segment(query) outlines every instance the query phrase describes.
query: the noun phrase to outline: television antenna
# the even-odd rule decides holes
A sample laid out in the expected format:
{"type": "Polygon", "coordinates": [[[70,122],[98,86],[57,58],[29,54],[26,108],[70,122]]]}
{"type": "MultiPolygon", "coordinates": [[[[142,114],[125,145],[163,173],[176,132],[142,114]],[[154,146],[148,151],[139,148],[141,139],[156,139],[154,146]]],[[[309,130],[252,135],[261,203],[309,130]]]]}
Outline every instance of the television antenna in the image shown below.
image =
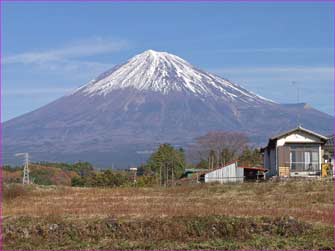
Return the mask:
{"type": "MultiPolygon", "coordinates": [[[[297,97],[296,95],[297,99],[297,104],[301,103],[300,102],[300,89],[298,84],[297,81],[292,81],[291,84],[297,88],[297,97]]],[[[300,113],[298,110],[297,115],[297,124],[299,128],[301,126],[300,119],[300,113]]]]}

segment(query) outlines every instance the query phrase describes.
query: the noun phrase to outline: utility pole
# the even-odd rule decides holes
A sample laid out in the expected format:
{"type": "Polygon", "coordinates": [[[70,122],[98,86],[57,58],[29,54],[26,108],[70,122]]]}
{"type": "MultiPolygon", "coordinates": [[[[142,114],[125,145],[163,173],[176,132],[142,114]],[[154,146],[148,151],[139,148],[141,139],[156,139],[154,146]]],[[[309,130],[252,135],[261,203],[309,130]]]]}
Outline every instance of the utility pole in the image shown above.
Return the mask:
{"type": "Polygon", "coordinates": [[[137,181],[137,170],[139,170],[135,167],[136,168],[130,168],[130,171],[134,172],[133,173],[133,184],[136,185],[137,181]]]}
{"type": "Polygon", "coordinates": [[[208,169],[210,170],[214,169],[214,157],[213,152],[210,152],[209,155],[208,159],[209,157],[209,164],[208,169]]]}
{"type": "Polygon", "coordinates": [[[29,173],[29,153],[18,153],[14,155],[17,156],[24,156],[24,163],[23,176],[22,183],[23,185],[30,184],[29,173]]]}
{"type": "Polygon", "coordinates": [[[209,156],[209,164],[208,169],[211,170],[213,165],[213,157],[210,151],[209,156]]]}
{"type": "Polygon", "coordinates": [[[298,83],[296,81],[292,81],[292,85],[295,86],[296,86],[297,90],[297,103],[299,103],[300,99],[300,91],[298,83]]]}
{"type": "Polygon", "coordinates": [[[171,174],[171,186],[174,186],[174,161],[172,161],[171,174]]]}
{"type": "Polygon", "coordinates": [[[162,185],[162,163],[160,163],[160,167],[159,180],[160,188],[162,185]]]}
{"type": "Polygon", "coordinates": [[[165,163],[166,169],[166,178],[165,187],[169,186],[168,185],[168,167],[167,163],[165,163]]]}

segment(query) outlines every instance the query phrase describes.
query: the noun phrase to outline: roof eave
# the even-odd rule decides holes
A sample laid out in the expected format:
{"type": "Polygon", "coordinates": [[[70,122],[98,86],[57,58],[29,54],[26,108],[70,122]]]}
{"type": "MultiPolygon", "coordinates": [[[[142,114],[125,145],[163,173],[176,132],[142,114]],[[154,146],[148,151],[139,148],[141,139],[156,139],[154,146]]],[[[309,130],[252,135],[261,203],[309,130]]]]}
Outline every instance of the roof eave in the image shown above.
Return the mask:
{"type": "Polygon", "coordinates": [[[321,139],[326,141],[328,138],[320,134],[313,131],[307,129],[300,126],[298,126],[298,127],[288,131],[282,133],[270,138],[270,140],[275,140],[291,133],[299,130],[318,137],[321,139]]]}

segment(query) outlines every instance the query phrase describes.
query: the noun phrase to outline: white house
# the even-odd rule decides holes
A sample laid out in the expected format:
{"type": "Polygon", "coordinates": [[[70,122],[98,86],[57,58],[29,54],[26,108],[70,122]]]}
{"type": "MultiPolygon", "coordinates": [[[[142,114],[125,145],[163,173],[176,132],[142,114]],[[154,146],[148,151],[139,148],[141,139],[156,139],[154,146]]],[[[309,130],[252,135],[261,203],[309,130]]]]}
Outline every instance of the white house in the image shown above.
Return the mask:
{"type": "Polygon", "coordinates": [[[269,170],[266,176],[295,177],[321,176],[321,164],[323,161],[323,147],[328,138],[317,133],[299,126],[297,128],[277,135],[269,139],[268,145],[264,148],[262,150],[264,157],[264,167],[269,170]]]}

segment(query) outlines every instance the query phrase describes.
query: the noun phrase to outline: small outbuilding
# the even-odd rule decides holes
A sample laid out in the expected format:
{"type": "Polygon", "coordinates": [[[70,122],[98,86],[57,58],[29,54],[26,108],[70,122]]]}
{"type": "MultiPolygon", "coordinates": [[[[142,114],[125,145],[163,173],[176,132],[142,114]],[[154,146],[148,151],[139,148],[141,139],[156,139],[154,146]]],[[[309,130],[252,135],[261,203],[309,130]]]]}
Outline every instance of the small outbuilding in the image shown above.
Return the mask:
{"type": "Polygon", "coordinates": [[[235,162],[234,162],[224,166],[208,172],[204,174],[204,179],[203,179],[205,183],[217,182],[221,183],[236,182],[241,182],[254,180],[261,180],[265,179],[265,173],[268,171],[264,168],[260,167],[253,167],[239,166],[237,161],[235,162]]]}

